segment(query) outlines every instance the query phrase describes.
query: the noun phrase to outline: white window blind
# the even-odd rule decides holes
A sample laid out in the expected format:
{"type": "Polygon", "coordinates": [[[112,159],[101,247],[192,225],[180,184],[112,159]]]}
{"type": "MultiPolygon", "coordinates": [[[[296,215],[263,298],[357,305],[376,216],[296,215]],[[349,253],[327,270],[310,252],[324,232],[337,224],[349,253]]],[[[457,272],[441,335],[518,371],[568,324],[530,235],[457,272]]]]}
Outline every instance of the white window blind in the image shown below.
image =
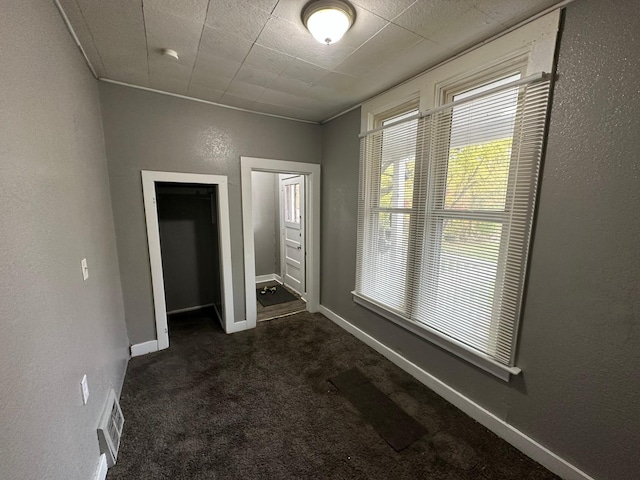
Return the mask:
{"type": "Polygon", "coordinates": [[[383,119],[375,129],[362,135],[361,146],[356,294],[421,328],[426,329],[506,366],[514,366],[514,353],[548,105],[549,81],[543,74],[523,79],[517,74],[454,95],[452,103],[421,113],[410,109],[394,117],[383,119]]]}

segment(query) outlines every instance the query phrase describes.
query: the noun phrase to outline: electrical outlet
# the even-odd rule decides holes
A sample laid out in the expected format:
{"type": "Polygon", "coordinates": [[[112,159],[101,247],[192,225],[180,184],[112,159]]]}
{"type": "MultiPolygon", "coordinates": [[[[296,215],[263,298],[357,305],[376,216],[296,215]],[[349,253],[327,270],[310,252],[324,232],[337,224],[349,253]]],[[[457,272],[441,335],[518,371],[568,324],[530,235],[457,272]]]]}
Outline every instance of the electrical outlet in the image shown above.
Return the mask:
{"type": "Polygon", "coordinates": [[[83,260],[82,258],[81,264],[83,279],[85,281],[87,280],[89,276],[87,260],[85,257],[83,260]]]}
{"type": "Polygon", "coordinates": [[[82,377],[81,384],[81,389],[83,401],[83,404],[86,405],[88,401],[89,396],[89,392],[87,378],[86,374],[82,377]]]}

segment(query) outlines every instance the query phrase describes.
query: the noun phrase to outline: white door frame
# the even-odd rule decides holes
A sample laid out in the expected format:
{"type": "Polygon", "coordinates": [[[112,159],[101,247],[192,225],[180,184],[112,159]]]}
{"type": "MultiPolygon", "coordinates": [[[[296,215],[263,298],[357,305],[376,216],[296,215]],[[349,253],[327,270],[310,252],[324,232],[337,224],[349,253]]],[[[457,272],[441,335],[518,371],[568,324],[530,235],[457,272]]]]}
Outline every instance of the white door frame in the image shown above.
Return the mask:
{"type": "Polygon", "coordinates": [[[307,257],[306,268],[307,311],[312,312],[318,312],[320,297],[320,165],[316,164],[268,159],[252,157],[241,157],[242,212],[243,220],[246,315],[247,328],[255,328],[257,321],[255,259],[255,251],[253,227],[252,171],[290,174],[306,176],[307,257]]]}
{"type": "Polygon", "coordinates": [[[234,330],[234,316],[232,278],[228,181],[226,176],[216,175],[153,171],[141,171],[145,214],[152,282],[158,350],[166,349],[169,345],[165,292],[164,285],[156,195],[156,182],[187,183],[217,185],[220,257],[221,273],[222,321],[224,330],[229,333],[234,330]]]}

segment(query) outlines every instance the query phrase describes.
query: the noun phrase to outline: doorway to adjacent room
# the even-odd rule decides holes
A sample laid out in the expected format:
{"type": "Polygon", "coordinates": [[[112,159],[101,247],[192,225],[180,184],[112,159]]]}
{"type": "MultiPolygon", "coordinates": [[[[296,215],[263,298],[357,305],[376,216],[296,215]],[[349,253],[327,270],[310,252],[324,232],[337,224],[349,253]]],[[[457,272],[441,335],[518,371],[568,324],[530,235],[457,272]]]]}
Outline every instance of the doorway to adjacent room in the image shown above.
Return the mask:
{"type": "Polygon", "coordinates": [[[245,280],[247,328],[253,328],[258,321],[276,318],[306,310],[317,311],[319,300],[319,219],[320,165],[247,157],[241,157],[242,196],[245,266],[245,280]]]}

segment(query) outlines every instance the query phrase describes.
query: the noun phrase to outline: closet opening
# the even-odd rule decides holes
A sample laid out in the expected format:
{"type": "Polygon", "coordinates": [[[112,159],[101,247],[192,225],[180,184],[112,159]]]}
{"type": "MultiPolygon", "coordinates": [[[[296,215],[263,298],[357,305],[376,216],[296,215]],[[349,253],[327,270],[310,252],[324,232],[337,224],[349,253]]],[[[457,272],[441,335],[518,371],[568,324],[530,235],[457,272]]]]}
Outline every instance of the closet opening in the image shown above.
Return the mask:
{"type": "Polygon", "coordinates": [[[170,337],[173,330],[187,327],[196,320],[222,324],[222,307],[218,207],[217,203],[218,189],[217,185],[158,182],[155,187],[166,306],[170,337]]]}
{"type": "Polygon", "coordinates": [[[141,171],[152,284],[157,340],[146,342],[145,351],[161,350],[169,347],[169,315],[172,322],[171,328],[180,328],[180,321],[188,322],[197,317],[202,324],[204,316],[221,325],[227,334],[246,329],[246,321],[236,322],[234,315],[228,187],[227,176],[169,172],[141,171]]]}

